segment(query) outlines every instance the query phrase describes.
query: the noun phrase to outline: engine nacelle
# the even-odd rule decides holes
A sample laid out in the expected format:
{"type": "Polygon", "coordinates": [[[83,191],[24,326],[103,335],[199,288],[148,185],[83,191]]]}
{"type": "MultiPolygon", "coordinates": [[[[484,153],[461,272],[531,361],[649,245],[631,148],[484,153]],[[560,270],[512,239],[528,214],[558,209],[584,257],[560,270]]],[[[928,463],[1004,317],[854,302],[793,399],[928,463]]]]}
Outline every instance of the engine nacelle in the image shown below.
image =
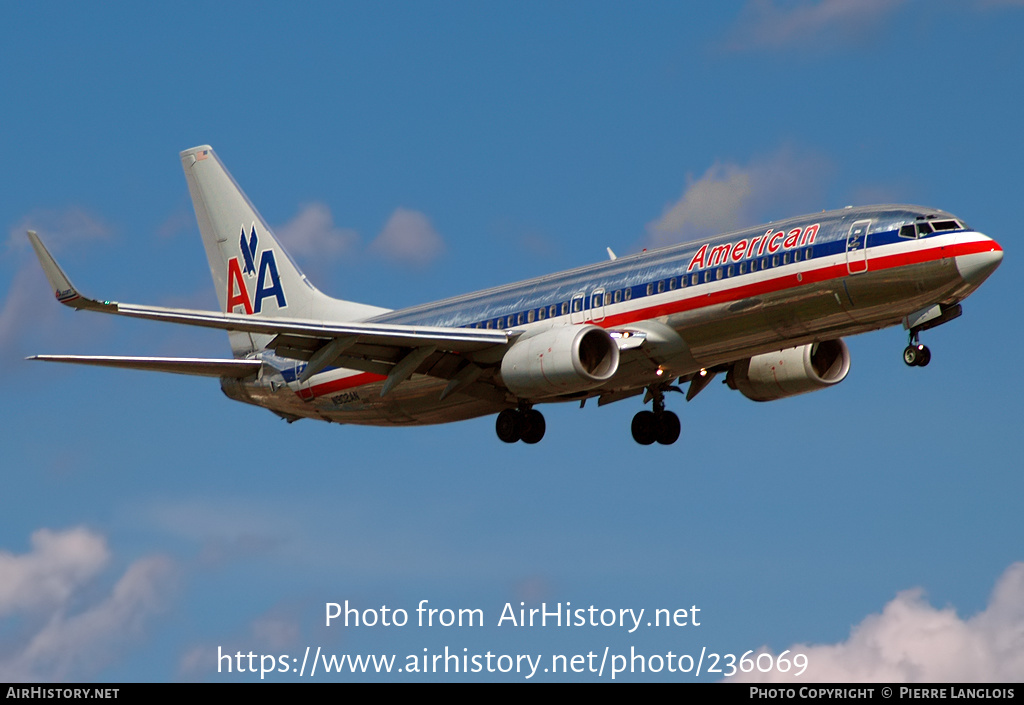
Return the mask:
{"type": "Polygon", "coordinates": [[[594,325],[564,325],[516,342],[504,355],[501,365],[501,376],[507,388],[517,396],[528,399],[585,391],[599,386],[612,377],[618,369],[619,351],[617,344],[604,329],[594,325]]]}
{"type": "Polygon", "coordinates": [[[726,381],[731,388],[738,390],[749,399],[757,401],[769,401],[822,389],[842,381],[850,369],[850,358],[848,348],[840,338],[759,355],[737,363],[730,369],[726,381]]]}

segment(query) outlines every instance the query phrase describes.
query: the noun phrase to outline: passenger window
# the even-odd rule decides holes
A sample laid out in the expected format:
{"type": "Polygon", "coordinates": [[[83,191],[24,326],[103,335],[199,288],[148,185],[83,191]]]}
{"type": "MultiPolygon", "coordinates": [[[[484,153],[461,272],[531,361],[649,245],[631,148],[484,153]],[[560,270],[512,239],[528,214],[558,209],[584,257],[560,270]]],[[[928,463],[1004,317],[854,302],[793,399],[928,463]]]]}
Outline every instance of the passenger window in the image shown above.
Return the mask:
{"type": "Polygon", "coordinates": [[[802,257],[802,253],[798,250],[793,253],[794,257],[794,261],[797,262],[801,261],[802,257]]]}
{"type": "Polygon", "coordinates": [[[806,255],[806,259],[808,260],[812,259],[813,249],[809,247],[805,251],[806,255]]]}
{"type": "Polygon", "coordinates": [[[575,314],[582,311],[582,304],[583,302],[581,298],[573,299],[572,306],[572,310],[575,314]]]}
{"type": "Polygon", "coordinates": [[[715,273],[715,276],[717,280],[721,280],[723,277],[723,270],[722,268],[718,268],[715,273]]]}
{"type": "Polygon", "coordinates": [[[535,318],[535,314],[534,310],[531,309],[531,310],[527,312],[527,322],[530,323],[534,322],[535,318]]]}
{"type": "Polygon", "coordinates": [[[665,282],[663,281],[659,281],[657,285],[657,290],[659,294],[664,292],[665,290],[665,282]]]}
{"type": "Polygon", "coordinates": [[[632,293],[632,288],[628,288],[624,290],[624,298],[627,302],[631,299],[632,293]]]}
{"type": "Polygon", "coordinates": [[[742,275],[746,273],[746,263],[741,263],[739,266],[739,274],[742,275]]]}
{"type": "Polygon", "coordinates": [[[691,277],[691,285],[698,285],[699,283],[699,273],[697,274],[693,274],[691,277]]]}
{"type": "Polygon", "coordinates": [[[559,305],[555,304],[550,306],[549,311],[549,317],[553,318],[557,316],[558,314],[558,306],[559,305]]]}
{"type": "Polygon", "coordinates": [[[537,313],[537,317],[539,321],[541,321],[545,320],[546,314],[546,309],[542,307],[542,308],[538,309],[537,313]]]}
{"type": "Polygon", "coordinates": [[[734,276],[734,266],[730,264],[727,268],[726,273],[726,277],[730,277],[734,276]]]}
{"type": "Polygon", "coordinates": [[[648,296],[652,295],[653,291],[653,283],[648,283],[646,289],[646,293],[648,296]]]}
{"type": "Polygon", "coordinates": [[[567,315],[569,311],[569,305],[566,301],[566,303],[562,303],[561,307],[561,311],[562,315],[567,315]]]}
{"type": "Polygon", "coordinates": [[[621,302],[622,292],[621,290],[616,290],[613,295],[613,303],[619,303],[621,302]]]}
{"type": "Polygon", "coordinates": [[[669,291],[670,290],[675,290],[677,287],[676,279],[677,278],[673,277],[668,280],[669,291]]]}
{"type": "Polygon", "coordinates": [[[493,321],[487,321],[486,326],[487,329],[492,329],[494,328],[494,324],[493,321]]]}
{"type": "Polygon", "coordinates": [[[712,274],[711,270],[708,270],[704,272],[704,283],[710,283],[712,280],[712,274]]]}
{"type": "Polygon", "coordinates": [[[773,255],[771,259],[771,266],[773,267],[777,267],[779,263],[779,259],[778,255],[773,255]]]}
{"type": "Polygon", "coordinates": [[[787,265],[785,264],[789,264],[789,253],[784,253],[782,259],[782,264],[787,265]]]}

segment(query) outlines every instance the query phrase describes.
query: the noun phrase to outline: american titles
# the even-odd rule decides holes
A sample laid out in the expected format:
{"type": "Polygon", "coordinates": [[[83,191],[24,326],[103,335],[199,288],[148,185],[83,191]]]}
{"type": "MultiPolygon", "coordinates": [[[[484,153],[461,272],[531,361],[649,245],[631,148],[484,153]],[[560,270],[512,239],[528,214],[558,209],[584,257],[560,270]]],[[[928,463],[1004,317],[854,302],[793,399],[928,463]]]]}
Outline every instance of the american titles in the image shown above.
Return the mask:
{"type": "Polygon", "coordinates": [[[709,243],[703,244],[692,258],[687,268],[687,272],[697,269],[712,267],[779,252],[806,246],[814,243],[820,224],[816,223],[805,228],[795,228],[788,231],[768,229],[764,235],[738,241],[734,243],[725,243],[713,246],[709,243]]]}

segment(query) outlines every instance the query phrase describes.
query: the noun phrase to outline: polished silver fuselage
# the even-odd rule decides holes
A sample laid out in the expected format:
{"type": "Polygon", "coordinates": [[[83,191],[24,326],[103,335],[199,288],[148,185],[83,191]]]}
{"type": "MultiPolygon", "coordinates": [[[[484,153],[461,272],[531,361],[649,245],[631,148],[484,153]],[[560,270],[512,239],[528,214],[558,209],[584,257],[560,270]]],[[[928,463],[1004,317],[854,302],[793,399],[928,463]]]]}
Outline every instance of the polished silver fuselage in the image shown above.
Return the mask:
{"type": "MultiPolygon", "coordinates": [[[[487,395],[459,393],[440,399],[447,380],[417,374],[382,398],[382,373],[329,368],[305,382],[297,381],[305,363],[263,352],[267,370],[255,381],[222,380],[224,390],[230,397],[269,408],[289,417],[310,417],[345,423],[392,425],[440,423],[494,413],[517,404],[575,400],[596,396],[613,401],[667,379],[682,378],[766,352],[838,338],[898,324],[913,313],[934,305],[953,306],[971,293],[998,264],[1003,252],[994,241],[956,221],[957,227],[912,238],[899,234],[908,223],[955,221],[949,213],[912,206],[879,206],[824,212],[768,224],[699,241],[624,257],[564,272],[392,312],[373,318],[372,322],[511,330],[522,339],[557,326],[589,323],[614,331],[640,330],[648,334],[645,345],[624,349],[617,373],[602,386],[579,394],[522,400],[504,391],[499,374],[490,381],[495,393],[487,395]],[[659,344],[658,331],[668,328],[683,342],[659,344]]],[[[481,364],[500,362],[499,358],[476,360],[481,364]]]]}

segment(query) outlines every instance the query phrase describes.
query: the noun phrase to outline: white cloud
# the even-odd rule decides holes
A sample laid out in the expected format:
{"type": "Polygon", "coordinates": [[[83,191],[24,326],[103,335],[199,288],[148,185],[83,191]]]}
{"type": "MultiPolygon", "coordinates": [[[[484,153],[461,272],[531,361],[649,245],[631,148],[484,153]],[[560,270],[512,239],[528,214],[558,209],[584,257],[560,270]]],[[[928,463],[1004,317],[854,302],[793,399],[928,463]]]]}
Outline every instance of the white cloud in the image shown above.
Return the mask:
{"type": "Polygon", "coordinates": [[[686,189],[677,201],[668,205],[660,218],[647,226],[649,245],[663,246],[716,234],[770,219],[820,208],[824,192],[824,182],[830,167],[823,158],[810,154],[800,154],[785,146],[776,152],[756,159],[743,166],[732,163],[715,163],[698,180],[688,175],[686,189]]]}
{"type": "Polygon", "coordinates": [[[859,41],[869,37],[881,22],[904,1],[902,0],[800,0],[796,2],[779,2],[775,0],[750,0],[742,11],[740,21],[728,46],[733,49],[792,46],[820,50],[834,45],[839,41],[859,41]],[[822,37],[827,37],[829,41],[823,42],[822,37]]]}
{"type": "Polygon", "coordinates": [[[102,538],[83,528],[76,528],[61,533],[42,528],[34,532],[30,539],[31,551],[23,555],[16,555],[0,550],[0,618],[22,610],[38,610],[64,604],[75,590],[102,570],[109,559],[109,552],[102,538]]]}
{"type": "Polygon", "coordinates": [[[790,658],[797,653],[806,654],[809,666],[803,675],[752,672],[730,679],[739,682],[889,682],[893,683],[950,682],[1019,682],[1024,679],[1024,561],[1010,566],[997,582],[986,609],[973,617],[961,619],[952,607],[938,609],[931,606],[920,589],[901,592],[878,614],[870,615],[852,629],[849,640],[832,645],[797,644],[790,647],[790,658]]]}
{"type": "Polygon", "coordinates": [[[0,680],[21,681],[44,681],[88,678],[117,656],[119,645],[140,635],[147,620],[166,605],[168,588],[175,571],[170,559],[158,556],[141,558],[130,565],[107,597],[81,608],[94,592],[93,583],[110,561],[110,552],[103,537],[87,529],[77,528],[65,531],[39,530],[32,534],[30,552],[22,555],[0,552],[0,616],[14,620],[20,627],[16,630],[0,630],[6,636],[0,642],[0,680]]]}
{"type": "Polygon", "coordinates": [[[298,530],[293,521],[281,515],[276,508],[266,507],[260,503],[241,500],[229,502],[212,502],[205,500],[190,500],[177,502],[164,502],[143,508],[139,520],[154,522],[161,530],[194,543],[198,546],[197,563],[204,568],[218,568],[233,562],[265,557],[281,550],[298,530]]]}
{"type": "MultiPolygon", "coordinates": [[[[216,644],[204,643],[192,645],[183,652],[178,663],[178,672],[182,678],[194,680],[231,672],[238,667],[234,656],[238,653],[246,654],[250,652],[273,654],[297,651],[302,632],[298,617],[290,610],[278,607],[266,614],[260,616],[249,623],[246,633],[240,637],[236,635],[220,638],[216,644]]],[[[277,676],[279,664],[260,659],[252,665],[265,671],[260,677],[272,679],[277,676]]],[[[321,609],[323,603],[316,603],[321,609]]]]}
{"type": "Polygon", "coordinates": [[[28,249],[29,244],[26,234],[27,229],[37,231],[51,251],[56,252],[68,244],[108,239],[113,235],[113,228],[98,217],[79,207],[71,207],[63,209],[37,209],[24,216],[20,221],[9,229],[8,247],[17,250],[28,249]]]}
{"type": "Polygon", "coordinates": [[[417,266],[425,266],[437,258],[445,249],[441,238],[432,226],[428,218],[421,212],[400,207],[393,212],[379,235],[370,245],[370,250],[389,259],[417,266]]]}
{"type": "Polygon", "coordinates": [[[323,203],[313,202],[302,205],[297,215],[285,224],[275,228],[275,233],[288,251],[300,257],[307,257],[313,259],[333,259],[349,253],[355,249],[359,242],[359,235],[352,229],[340,228],[335,225],[329,207],[323,203]]]}
{"type": "Polygon", "coordinates": [[[364,247],[358,234],[354,229],[336,227],[329,207],[322,203],[314,202],[303,205],[296,216],[286,223],[274,229],[282,244],[296,259],[315,271],[318,278],[327,275],[322,265],[346,257],[355,260],[369,252],[393,261],[416,266],[425,266],[434,261],[444,250],[444,243],[424,213],[399,207],[393,212],[376,238],[364,247]]]}
{"type": "Polygon", "coordinates": [[[198,232],[194,211],[191,206],[183,205],[168,216],[157,228],[156,232],[158,237],[162,239],[169,239],[175,237],[180,233],[193,231],[198,232]]]}

